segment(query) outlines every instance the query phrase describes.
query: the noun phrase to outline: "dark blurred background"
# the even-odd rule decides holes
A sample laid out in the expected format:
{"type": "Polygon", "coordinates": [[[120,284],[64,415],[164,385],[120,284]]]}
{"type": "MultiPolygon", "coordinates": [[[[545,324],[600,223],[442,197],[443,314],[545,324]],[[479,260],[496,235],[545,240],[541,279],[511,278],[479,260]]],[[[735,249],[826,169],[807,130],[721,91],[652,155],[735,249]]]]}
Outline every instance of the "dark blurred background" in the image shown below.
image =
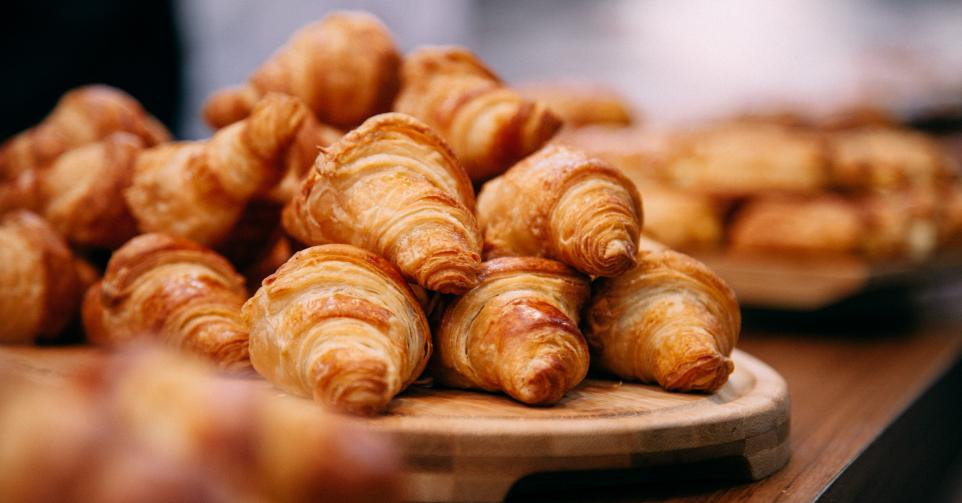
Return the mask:
{"type": "Polygon", "coordinates": [[[5,73],[0,82],[0,105],[5,112],[0,123],[0,139],[38,122],[65,90],[84,83],[104,82],[127,90],[182,137],[193,138],[209,134],[199,119],[199,108],[208,94],[219,87],[241,81],[297,28],[333,9],[351,8],[372,11],[386,22],[403,51],[424,43],[462,43],[476,51],[509,81],[566,77],[607,82],[636,102],[650,121],[672,123],[691,121],[767,104],[788,103],[819,110],[867,99],[902,113],[933,106],[958,106],[962,90],[962,3],[955,0],[859,0],[843,2],[820,0],[771,2],[763,0],[710,1],[556,0],[445,0],[287,1],[232,0],[128,1],[8,0],[0,23],[5,73]]]}

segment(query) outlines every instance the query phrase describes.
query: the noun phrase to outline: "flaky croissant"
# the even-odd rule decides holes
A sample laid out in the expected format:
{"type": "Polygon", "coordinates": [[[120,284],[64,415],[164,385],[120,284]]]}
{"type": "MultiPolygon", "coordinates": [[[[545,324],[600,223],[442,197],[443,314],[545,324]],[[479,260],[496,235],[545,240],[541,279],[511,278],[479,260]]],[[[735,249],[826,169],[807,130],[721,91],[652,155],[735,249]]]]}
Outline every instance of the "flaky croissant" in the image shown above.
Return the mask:
{"type": "Polygon", "coordinates": [[[461,47],[450,46],[446,47],[421,47],[405,57],[402,67],[402,88],[394,106],[395,111],[415,116],[437,130],[451,146],[473,181],[480,182],[498,175],[514,163],[543,146],[561,127],[561,121],[541,103],[528,101],[509,88],[471,52],[461,47]]]}
{"type": "Polygon", "coordinates": [[[894,189],[923,186],[935,186],[954,177],[949,164],[949,157],[935,140],[921,133],[890,127],[867,127],[836,132],[828,135],[831,157],[832,182],[841,188],[852,190],[877,189],[894,189]]]}
{"type": "Polygon", "coordinates": [[[98,343],[115,345],[143,337],[162,340],[168,345],[206,357],[224,368],[239,369],[249,368],[248,333],[240,314],[240,308],[247,298],[243,279],[226,260],[209,249],[185,239],[161,234],[144,234],[131,240],[112,255],[102,282],[90,288],[85,296],[83,308],[84,326],[88,339],[98,343]]]}
{"type": "Polygon", "coordinates": [[[214,245],[223,240],[237,221],[247,203],[255,196],[265,193],[278,183],[285,171],[284,157],[307,113],[302,103],[295,98],[278,94],[270,94],[260,101],[247,119],[218,131],[209,140],[166,144],[144,151],[137,160],[131,186],[125,192],[126,201],[142,232],[162,232],[187,238],[206,245],[214,245]]]}
{"type": "Polygon", "coordinates": [[[37,338],[51,338],[57,336],[74,316],[79,306],[84,286],[78,276],[73,255],[60,236],[40,216],[24,211],[17,211],[8,214],[0,223],[0,343],[18,343],[29,342],[37,338]]]}
{"type": "Polygon", "coordinates": [[[723,386],[734,367],[729,356],[737,341],[741,323],[739,306],[732,290],[703,264],[687,256],[661,247],[643,246],[636,266],[621,276],[614,278],[602,278],[593,285],[593,295],[586,313],[585,334],[592,352],[592,364],[621,378],[656,383],[669,390],[713,392],[723,386]]]}
{"type": "Polygon", "coordinates": [[[398,90],[400,57],[388,30],[376,17],[360,12],[336,12],[297,31],[286,44],[277,51],[252,74],[247,84],[219,91],[210,98],[204,109],[204,117],[210,126],[220,128],[246,117],[259,98],[272,91],[292,95],[302,99],[321,122],[340,127],[353,127],[372,115],[388,111],[398,90]]]}
{"type": "Polygon", "coordinates": [[[128,133],[121,132],[112,134],[102,141],[86,145],[69,151],[58,158],[48,169],[43,171],[39,183],[44,216],[58,232],[75,245],[115,249],[137,234],[136,224],[126,205],[122,192],[130,186],[135,161],[143,147],[142,140],[128,133]]]}
{"type": "Polygon", "coordinates": [[[679,135],[674,139],[662,175],[673,185],[686,190],[720,196],[741,197],[770,192],[809,194],[823,190],[829,182],[826,148],[819,137],[810,133],[778,125],[759,123],[725,123],[679,135]]]}
{"type": "Polygon", "coordinates": [[[541,256],[559,260],[591,275],[616,276],[634,265],[636,246],[642,226],[642,213],[640,196],[633,183],[620,172],[603,161],[590,158],[578,151],[562,146],[548,146],[517,164],[500,177],[486,183],[478,197],[477,217],[483,231],[486,257],[513,256],[541,256]]]}
{"type": "Polygon", "coordinates": [[[409,116],[393,113],[373,117],[329,148],[318,158],[314,169],[283,214],[284,228],[295,238],[306,244],[346,243],[361,247],[382,255],[397,266],[407,278],[426,288],[447,293],[462,293],[475,285],[481,250],[481,235],[472,209],[474,205],[473,189],[466,175],[444,142],[424,124],[409,116]]]}
{"type": "Polygon", "coordinates": [[[526,404],[545,405],[556,402],[585,378],[589,364],[588,347],[578,327],[579,313],[590,292],[587,278],[561,263],[537,257],[506,257],[483,262],[478,286],[448,305],[435,332],[435,358],[432,364],[434,378],[446,385],[503,392],[526,404]]]}
{"type": "Polygon", "coordinates": [[[158,121],[146,113],[137,101],[122,91],[105,85],[90,85],[77,88],[64,95],[50,114],[38,125],[6,141],[0,148],[0,179],[12,180],[25,171],[44,169],[63,153],[73,148],[102,139],[115,132],[124,131],[139,137],[146,145],[150,146],[170,140],[169,132],[158,121]]]}
{"type": "Polygon", "coordinates": [[[397,501],[396,458],[383,440],[308,402],[291,397],[277,396],[257,381],[225,378],[187,357],[149,348],[109,355],[90,368],[50,385],[4,375],[0,387],[0,462],[5,468],[0,474],[0,501],[127,502],[207,501],[212,502],[296,502],[309,501],[376,502],[397,501]]]}
{"type": "Polygon", "coordinates": [[[243,315],[250,329],[251,361],[255,369],[269,381],[285,391],[302,396],[311,396],[317,401],[346,412],[369,415],[383,410],[393,398],[419,376],[431,355],[431,341],[428,323],[418,300],[394,266],[375,254],[350,245],[322,245],[300,251],[263,282],[262,286],[244,306],[243,315]]]}

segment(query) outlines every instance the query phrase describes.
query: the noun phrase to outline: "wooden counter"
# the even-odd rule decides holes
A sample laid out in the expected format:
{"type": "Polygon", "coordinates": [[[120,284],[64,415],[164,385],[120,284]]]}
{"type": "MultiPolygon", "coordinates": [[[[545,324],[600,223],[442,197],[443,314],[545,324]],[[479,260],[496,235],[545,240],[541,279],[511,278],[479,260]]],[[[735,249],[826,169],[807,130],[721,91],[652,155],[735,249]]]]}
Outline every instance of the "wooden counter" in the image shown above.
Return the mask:
{"type": "Polygon", "coordinates": [[[923,501],[937,492],[949,466],[962,447],[962,322],[944,322],[909,328],[875,328],[873,333],[794,334],[786,335],[756,331],[747,332],[738,346],[768,363],[787,380],[791,397],[791,458],[785,468],[766,479],[753,483],[733,483],[726,475],[731,469],[723,465],[675,467],[639,472],[550,475],[523,480],[509,496],[509,501],[683,501],[688,502],[767,501],[923,501]]]}

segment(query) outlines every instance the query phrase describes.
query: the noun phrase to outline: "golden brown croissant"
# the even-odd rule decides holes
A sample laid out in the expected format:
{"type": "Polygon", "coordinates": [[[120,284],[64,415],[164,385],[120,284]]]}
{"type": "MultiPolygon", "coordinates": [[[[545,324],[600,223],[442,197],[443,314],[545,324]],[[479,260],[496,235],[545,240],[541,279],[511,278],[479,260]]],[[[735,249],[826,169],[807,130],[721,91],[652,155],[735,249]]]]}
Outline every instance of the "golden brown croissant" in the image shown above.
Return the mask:
{"type": "Polygon", "coordinates": [[[701,263],[683,254],[650,246],[639,253],[637,266],[620,277],[600,279],[593,287],[593,295],[586,315],[585,334],[592,351],[592,364],[625,379],[657,383],[668,390],[713,392],[723,386],[734,367],[729,357],[737,341],[740,330],[740,311],[735,295],[725,283],[701,263]]]}
{"type": "Polygon", "coordinates": [[[833,182],[839,187],[847,189],[895,189],[922,185],[929,186],[951,179],[952,175],[947,156],[933,139],[921,133],[893,128],[874,127],[840,131],[828,136],[832,161],[831,165],[833,182]]]}
{"type": "Polygon", "coordinates": [[[672,143],[672,151],[666,162],[664,175],[671,184],[683,189],[723,196],[739,197],[769,192],[810,193],[823,189],[828,182],[825,147],[817,136],[782,126],[757,123],[726,123],[677,137],[672,143]]]}
{"type": "Polygon", "coordinates": [[[257,371],[276,386],[293,394],[312,397],[317,401],[346,412],[369,415],[383,410],[394,397],[419,377],[431,354],[431,341],[428,323],[417,298],[394,266],[373,253],[348,245],[325,245],[308,248],[297,253],[274,274],[266,279],[255,295],[244,305],[243,315],[250,329],[251,362],[257,371]]]}
{"type": "Polygon", "coordinates": [[[303,100],[320,121],[338,127],[353,127],[372,115],[388,111],[398,90],[400,57],[387,28],[375,17],[362,12],[336,12],[297,31],[290,40],[256,70],[245,85],[224,89],[213,95],[205,106],[204,116],[208,124],[216,128],[224,127],[247,116],[258,99],[269,92],[279,92],[295,96],[303,100]]]}
{"type": "Polygon", "coordinates": [[[521,84],[515,87],[520,94],[530,100],[543,103],[568,126],[577,127],[595,124],[609,126],[629,126],[633,121],[632,107],[615,91],[601,84],[572,81],[558,81],[556,82],[533,82],[521,84]]]}
{"type": "Polygon", "coordinates": [[[579,313],[590,293],[587,278],[561,263],[537,257],[504,257],[483,263],[478,286],[448,305],[435,332],[436,353],[432,367],[434,377],[446,385],[503,392],[526,404],[544,405],[555,403],[584,379],[589,365],[588,347],[578,327],[579,313]]]}
{"type": "Polygon", "coordinates": [[[820,196],[808,197],[773,196],[753,198],[737,210],[730,226],[729,244],[732,249],[741,251],[790,253],[816,255],[821,254],[850,254],[857,253],[865,237],[865,223],[857,205],[841,196],[826,194],[820,196]]]}
{"type": "Polygon", "coordinates": [[[561,128],[561,122],[541,103],[528,101],[509,88],[473,54],[462,47],[449,46],[445,47],[423,47],[406,56],[402,68],[402,88],[394,107],[395,111],[412,115],[424,121],[439,132],[451,146],[473,181],[480,182],[498,175],[514,163],[543,146],[561,128]]]}
{"type": "Polygon", "coordinates": [[[222,378],[194,360],[152,349],[109,356],[101,365],[53,385],[4,378],[0,386],[0,462],[5,468],[0,475],[0,501],[50,501],[153,502],[178,501],[247,502],[350,501],[366,502],[397,501],[396,458],[384,441],[304,400],[276,395],[257,381],[222,378]]]}
{"type": "Polygon", "coordinates": [[[285,171],[284,156],[307,112],[302,103],[295,98],[278,94],[271,94],[261,100],[247,119],[216,132],[212,138],[206,141],[171,143],[143,151],[137,160],[132,184],[125,192],[126,201],[142,232],[162,232],[187,238],[206,245],[213,245],[222,241],[239,219],[246,204],[255,196],[264,194],[277,184],[285,171]]]}
{"type": "Polygon", "coordinates": [[[500,177],[488,182],[479,193],[477,213],[484,235],[486,257],[492,258],[502,256],[541,256],[559,260],[591,275],[615,276],[630,268],[634,263],[637,242],[642,226],[642,213],[640,196],[633,183],[620,172],[603,161],[590,158],[578,151],[561,146],[548,146],[517,164],[500,177]]]}
{"type": "Polygon", "coordinates": [[[248,333],[240,314],[240,308],[247,298],[243,279],[225,259],[205,247],[181,238],[160,234],[144,234],[133,239],[115,252],[111,258],[101,283],[91,288],[84,299],[83,312],[85,332],[91,341],[106,344],[118,344],[142,337],[159,339],[171,346],[204,356],[225,368],[240,369],[249,368],[248,333]]]}
{"type": "Polygon", "coordinates": [[[444,142],[426,126],[412,117],[391,113],[373,117],[329,148],[318,159],[313,171],[282,215],[284,228],[296,239],[306,244],[346,243],[361,247],[382,255],[397,266],[407,278],[426,288],[447,293],[462,293],[475,285],[477,269],[480,265],[481,237],[472,209],[474,205],[473,189],[466,175],[444,142]]]}
{"type": "Polygon", "coordinates": [[[24,211],[17,211],[8,214],[0,223],[0,343],[18,343],[29,342],[37,338],[51,338],[57,336],[77,312],[83,292],[83,285],[77,273],[74,256],[58,234],[40,216],[24,211]]]}
{"type": "Polygon", "coordinates": [[[66,152],[41,174],[39,186],[44,216],[57,231],[73,244],[92,247],[116,248],[137,234],[136,225],[123,198],[123,192],[130,185],[135,161],[143,147],[142,140],[128,133],[121,132],[110,135],[102,141],[85,145],[66,152]]]}
{"type": "Polygon", "coordinates": [[[0,179],[12,180],[25,171],[44,169],[64,152],[82,145],[100,140],[117,131],[123,131],[136,135],[148,146],[169,141],[171,136],[158,121],[146,113],[137,101],[122,91],[105,85],[90,85],[77,88],[65,94],[51,113],[38,125],[6,141],[0,148],[0,179]]]}

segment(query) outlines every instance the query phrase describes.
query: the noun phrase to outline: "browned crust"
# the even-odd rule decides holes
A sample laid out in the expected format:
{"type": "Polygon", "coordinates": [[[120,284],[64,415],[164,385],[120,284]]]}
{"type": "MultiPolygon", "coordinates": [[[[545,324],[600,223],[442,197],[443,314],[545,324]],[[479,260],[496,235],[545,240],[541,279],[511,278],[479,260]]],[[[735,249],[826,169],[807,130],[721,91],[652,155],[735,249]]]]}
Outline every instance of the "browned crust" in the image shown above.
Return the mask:
{"type": "Polygon", "coordinates": [[[43,311],[37,333],[40,338],[52,338],[58,335],[77,312],[82,294],[82,286],[78,277],[73,255],[60,236],[40,217],[27,211],[18,211],[8,214],[1,225],[14,227],[23,238],[42,253],[43,270],[39,279],[44,283],[43,311]]]}
{"type": "Polygon", "coordinates": [[[483,262],[478,277],[480,282],[491,280],[499,276],[521,273],[547,274],[566,277],[573,280],[587,281],[587,277],[573,268],[567,265],[557,261],[539,257],[500,257],[483,262]]]}
{"type": "Polygon", "coordinates": [[[445,158],[443,165],[450,175],[456,179],[458,192],[467,207],[472,210],[475,205],[473,186],[467,174],[446,142],[431,128],[416,118],[405,114],[392,112],[377,115],[368,119],[359,127],[351,131],[331,146],[325,149],[325,155],[318,157],[315,169],[325,169],[332,170],[355,154],[357,150],[368,148],[386,132],[393,131],[409,136],[415,142],[429,145],[445,158]]]}

